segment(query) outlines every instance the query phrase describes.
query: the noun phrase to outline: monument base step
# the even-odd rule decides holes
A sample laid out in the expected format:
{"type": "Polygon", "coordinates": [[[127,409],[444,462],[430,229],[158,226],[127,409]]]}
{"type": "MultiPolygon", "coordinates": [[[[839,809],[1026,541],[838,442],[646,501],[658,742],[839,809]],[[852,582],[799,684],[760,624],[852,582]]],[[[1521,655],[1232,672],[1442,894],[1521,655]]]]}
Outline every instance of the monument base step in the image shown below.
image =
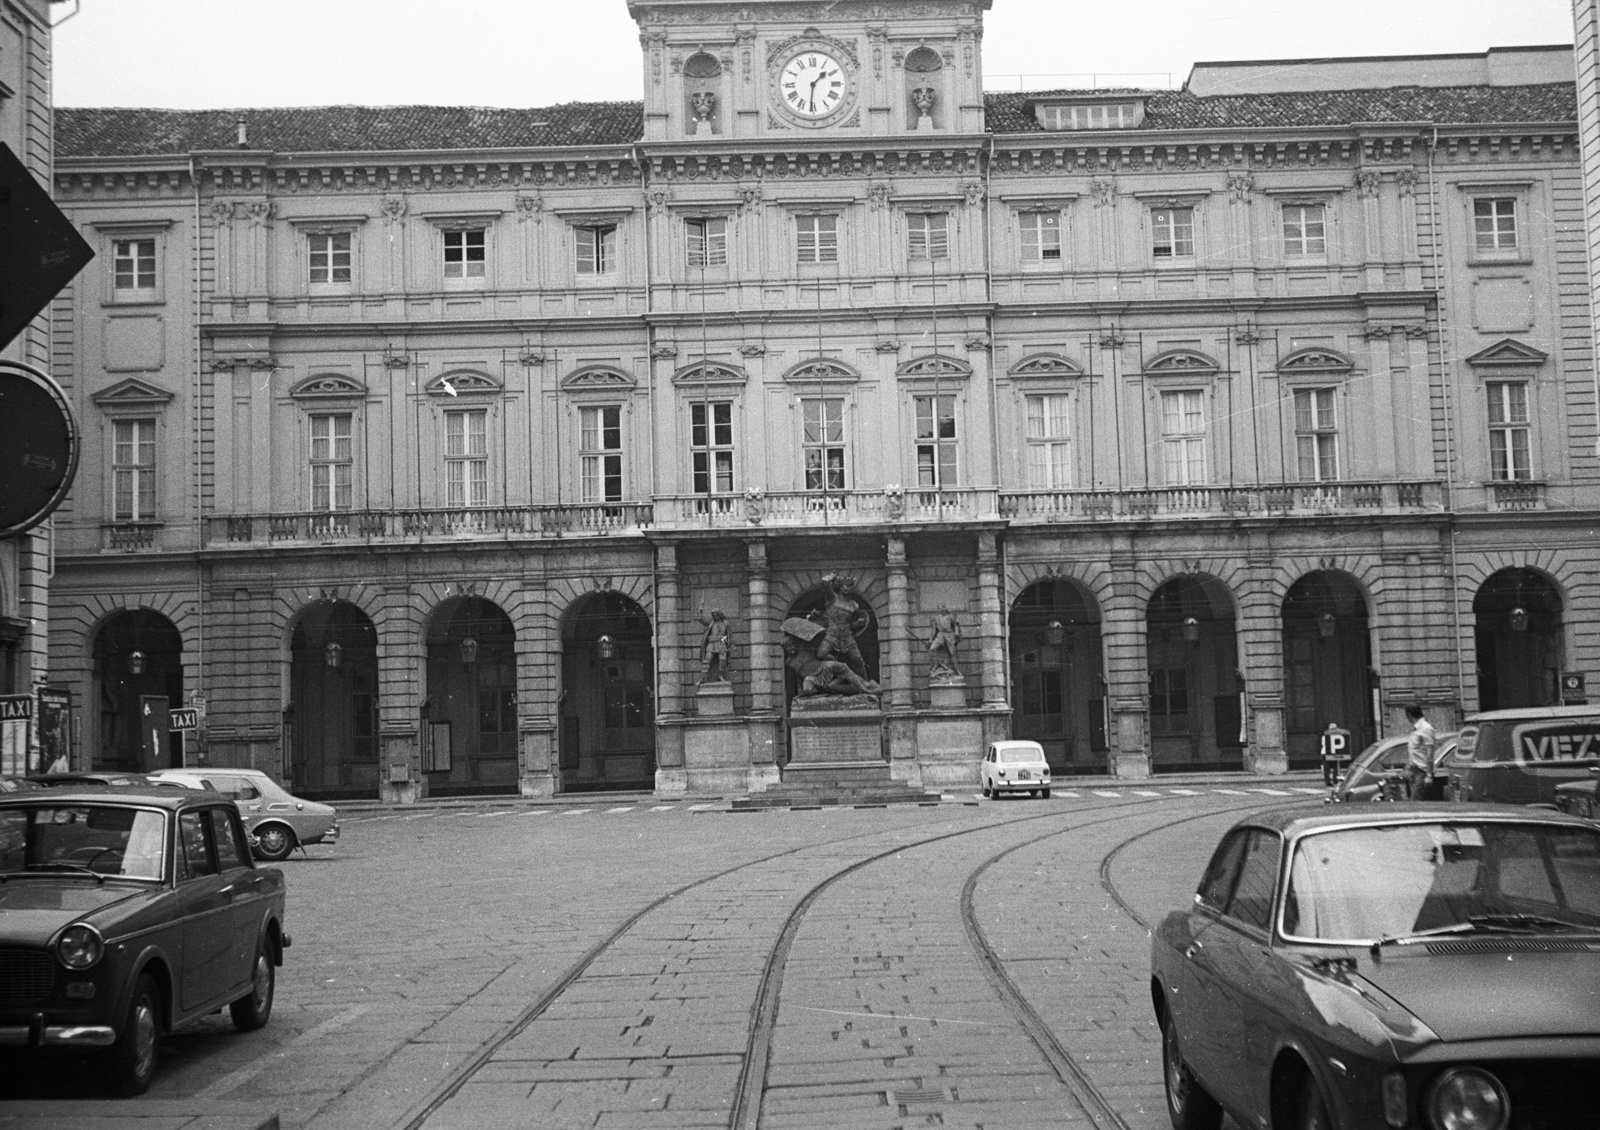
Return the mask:
{"type": "Polygon", "coordinates": [[[891,777],[888,763],[878,762],[832,762],[792,763],[781,770],[781,783],[765,791],[733,800],[730,805],[737,811],[778,808],[803,808],[841,806],[879,806],[893,804],[938,804],[941,794],[927,792],[891,777]]]}

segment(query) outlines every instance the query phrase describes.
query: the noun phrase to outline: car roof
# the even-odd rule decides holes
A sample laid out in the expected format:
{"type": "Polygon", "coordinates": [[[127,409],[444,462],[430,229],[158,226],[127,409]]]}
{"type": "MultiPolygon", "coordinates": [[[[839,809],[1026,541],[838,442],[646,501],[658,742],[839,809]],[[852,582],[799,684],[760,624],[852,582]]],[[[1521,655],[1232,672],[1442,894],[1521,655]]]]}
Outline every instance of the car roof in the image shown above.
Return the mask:
{"type": "Polygon", "coordinates": [[[1011,739],[1013,740],[1002,740],[991,743],[995,748],[1017,748],[1021,747],[1030,748],[1043,748],[1037,741],[1011,739]]]}
{"type": "Polygon", "coordinates": [[[269,775],[262,770],[221,766],[197,767],[169,768],[155,770],[149,775],[169,777],[192,777],[197,778],[221,774],[271,779],[269,775]]]}
{"type": "Polygon", "coordinates": [[[48,790],[0,794],[0,807],[41,804],[55,805],[81,802],[88,804],[124,804],[175,810],[198,801],[222,801],[232,804],[226,797],[210,791],[177,789],[150,784],[111,789],[87,785],[81,788],[62,786],[48,790]]]}
{"type": "Polygon", "coordinates": [[[1498,710],[1478,713],[1467,717],[1466,722],[1471,723],[1516,720],[1521,721],[1572,718],[1591,718],[1600,719],[1600,705],[1586,705],[1584,706],[1548,706],[1498,710]]]}
{"type": "Polygon", "coordinates": [[[1406,823],[1472,822],[1479,821],[1544,823],[1594,829],[1593,823],[1547,809],[1513,805],[1422,802],[1404,802],[1377,806],[1348,806],[1277,809],[1251,814],[1238,821],[1233,827],[1247,826],[1269,829],[1291,838],[1308,832],[1345,827],[1384,826],[1406,823]]]}

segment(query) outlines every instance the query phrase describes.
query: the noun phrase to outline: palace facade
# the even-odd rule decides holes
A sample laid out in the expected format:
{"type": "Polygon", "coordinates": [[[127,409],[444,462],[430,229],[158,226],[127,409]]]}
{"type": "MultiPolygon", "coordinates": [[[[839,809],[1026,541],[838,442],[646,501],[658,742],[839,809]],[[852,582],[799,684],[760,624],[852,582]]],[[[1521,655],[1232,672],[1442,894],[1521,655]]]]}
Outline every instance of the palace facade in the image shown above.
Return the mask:
{"type": "Polygon", "coordinates": [[[88,436],[77,487],[58,519],[50,663],[85,708],[85,754],[97,767],[138,764],[140,698],[204,706],[196,758],[269,769],[305,796],[362,797],[645,788],[725,796],[779,782],[791,747],[781,623],[822,604],[828,573],[852,575],[872,614],[858,645],[883,690],[882,752],[897,778],[930,788],[973,785],[985,738],[1038,738],[1058,774],[1310,767],[1330,723],[1361,744],[1400,728],[1404,704],[1421,700],[1441,729],[1479,708],[1560,701],[1563,675],[1600,668],[1600,465],[1572,49],[1498,49],[1479,55],[1197,65],[1183,89],[984,93],[981,48],[986,1],[630,0],[641,31],[645,100],[517,110],[417,107],[221,111],[59,110],[56,191],[101,256],[55,309],[54,374],[72,390],[88,436]],[[709,609],[731,624],[730,696],[697,688],[709,609]],[[960,690],[929,686],[931,623],[947,610],[959,626],[960,690]]]}

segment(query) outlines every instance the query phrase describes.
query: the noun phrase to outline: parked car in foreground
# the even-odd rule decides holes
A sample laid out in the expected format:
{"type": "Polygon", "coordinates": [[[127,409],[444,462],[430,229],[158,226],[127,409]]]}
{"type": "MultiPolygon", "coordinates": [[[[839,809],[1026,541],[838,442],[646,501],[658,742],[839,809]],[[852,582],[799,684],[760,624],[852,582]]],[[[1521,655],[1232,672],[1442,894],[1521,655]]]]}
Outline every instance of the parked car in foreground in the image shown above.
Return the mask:
{"type": "Polygon", "coordinates": [[[32,774],[25,779],[40,787],[49,788],[78,787],[145,788],[158,783],[148,774],[117,771],[75,771],[67,772],[32,774]]]}
{"type": "Polygon", "coordinates": [[[1556,805],[1558,810],[1587,820],[1600,820],[1600,767],[1591,769],[1589,779],[1569,782],[1556,787],[1556,805]]]}
{"type": "Polygon", "coordinates": [[[1591,706],[1545,707],[1495,711],[1469,716],[1460,733],[1461,758],[1452,774],[1452,796],[1459,801],[1556,806],[1556,788],[1563,783],[1585,779],[1591,768],[1600,767],[1600,705],[1591,706]]]}
{"type": "Polygon", "coordinates": [[[276,973],[291,939],[284,933],[285,887],[282,872],[253,866],[237,809],[212,792],[153,786],[117,788],[99,787],[18,792],[0,797],[0,1079],[15,1071],[18,1053],[87,1053],[95,1056],[94,1070],[117,1095],[142,1094],[155,1075],[161,1034],[227,1006],[236,1027],[249,1031],[266,1025],[272,1011],[276,973]]]}
{"type": "Polygon", "coordinates": [[[1342,803],[1406,799],[1449,800],[1450,776],[1458,746],[1455,732],[1438,734],[1434,752],[1432,781],[1424,796],[1417,798],[1404,798],[1408,757],[1407,735],[1385,738],[1370,745],[1353,760],[1347,772],[1326,798],[1329,803],[1342,803]]]}
{"type": "Polygon", "coordinates": [[[43,787],[39,784],[24,777],[0,777],[0,794],[37,790],[43,787]]]}
{"type": "Polygon", "coordinates": [[[1007,740],[990,743],[980,767],[980,787],[983,796],[997,798],[1007,792],[1025,792],[1048,798],[1051,792],[1051,780],[1050,769],[1041,745],[1035,741],[1007,740]]]}
{"type": "Polygon", "coordinates": [[[220,768],[159,769],[151,774],[154,779],[212,790],[235,801],[252,839],[252,851],[257,858],[271,862],[283,861],[299,845],[337,842],[340,832],[336,807],[292,796],[264,771],[250,769],[220,768]]]}
{"type": "Polygon", "coordinates": [[[1169,914],[1153,935],[1151,993],[1163,1040],[1164,1080],[1170,1119],[1176,1130],[1217,1130],[1225,1111],[1241,1126],[1301,1130],[1553,1130],[1596,1125],[1592,1083],[1600,1052],[1600,828],[1559,814],[1508,806],[1398,804],[1327,809],[1283,809],[1244,818],[1222,837],[1189,908],[1169,914]]]}

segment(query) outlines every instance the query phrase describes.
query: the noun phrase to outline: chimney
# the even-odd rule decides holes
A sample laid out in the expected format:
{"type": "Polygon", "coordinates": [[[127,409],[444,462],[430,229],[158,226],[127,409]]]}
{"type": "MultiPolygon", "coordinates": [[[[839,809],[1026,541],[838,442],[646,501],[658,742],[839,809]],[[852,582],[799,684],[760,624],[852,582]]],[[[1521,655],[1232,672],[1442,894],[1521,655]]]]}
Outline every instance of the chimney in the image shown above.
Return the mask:
{"type": "Polygon", "coordinates": [[[245,118],[239,118],[236,123],[237,136],[236,141],[237,147],[243,149],[248,147],[248,127],[245,118]]]}

